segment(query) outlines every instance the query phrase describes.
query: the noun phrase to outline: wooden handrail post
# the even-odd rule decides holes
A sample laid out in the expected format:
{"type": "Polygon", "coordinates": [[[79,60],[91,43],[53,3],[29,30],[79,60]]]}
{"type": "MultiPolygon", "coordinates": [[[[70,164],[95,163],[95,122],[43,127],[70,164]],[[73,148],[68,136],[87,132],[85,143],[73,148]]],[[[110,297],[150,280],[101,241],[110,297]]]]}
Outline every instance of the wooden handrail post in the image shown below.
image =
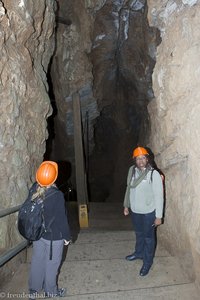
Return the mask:
{"type": "Polygon", "coordinates": [[[73,101],[73,109],[74,131],[74,137],[75,159],[76,179],[77,197],[79,209],[79,223],[81,228],[88,227],[88,198],[86,182],[86,177],[84,160],[83,147],[82,130],[81,115],[81,111],[79,94],[75,93],[72,97],[73,101]]]}

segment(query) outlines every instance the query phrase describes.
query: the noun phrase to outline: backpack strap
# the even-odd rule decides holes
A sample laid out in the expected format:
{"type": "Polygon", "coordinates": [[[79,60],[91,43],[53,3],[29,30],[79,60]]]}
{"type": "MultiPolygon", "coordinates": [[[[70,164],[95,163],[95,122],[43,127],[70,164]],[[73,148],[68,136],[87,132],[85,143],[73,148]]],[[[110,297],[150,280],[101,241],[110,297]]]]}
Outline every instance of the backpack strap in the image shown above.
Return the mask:
{"type": "Polygon", "coordinates": [[[155,169],[153,168],[151,171],[150,181],[152,182],[153,180],[153,173],[155,169]]]}
{"type": "MultiPolygon", "coordinates": [[[[51,227],[52,224],[55,219],[55,216],[53,216],[50,221],[46,229],[46,231],[50,232],[51,236],[50,245],[50,249],[49,260],[52,260],[53,250],[53,235],[51,227]]],[[[57,186],[55,185],[53,185],[49,188],[52,190],[58,190],[57,186]]]]}
{"type": "Polygon", "coordinates": [[[53,222],[55,218],[55,216],[53,216],[48,225],[48,228],[47,229],[51,234],[50,249],[49,259],[52,260],[53,250],[53,235],[52,231],[50,227],[53,222]]]}
{"type": "Polygon", "coordinates": [[[140,174],[138,178],[134,179],[133,183],[131,184],[130,185],[131,188],[133,188],[137,187],[137,184],[138,186],[145,177],[149,171],[149,168],[146,168],[145,171],[140,174]]]}

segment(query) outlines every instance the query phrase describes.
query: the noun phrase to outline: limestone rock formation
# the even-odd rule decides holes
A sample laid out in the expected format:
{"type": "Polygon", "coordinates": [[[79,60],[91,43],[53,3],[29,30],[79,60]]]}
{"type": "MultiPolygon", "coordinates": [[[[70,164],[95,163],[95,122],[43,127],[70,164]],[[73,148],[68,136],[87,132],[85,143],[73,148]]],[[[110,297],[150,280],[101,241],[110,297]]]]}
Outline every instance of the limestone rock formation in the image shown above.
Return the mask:
{"type": "MultiPolygon", "coordinates": [[[[200,93],[199,85],[200,71],[199,63],[200,43],[200,0],[70,0],[66,1],[62,0],[0,0],[0,48],[1,52],[0,71],[1,116],[0,123],[0,169],[1,179],[0,210],[22,203],[27,194],[28,188],[33,181],[36,169],[43,159],[48,135],[47,130],[47,120],[52,112],[49,96],[48,80],[51,80],[51,101],[55,105],[53,127],[55,136],[52,146],[51,158],[57,160],[69,160],[73,168],[71,176],[75,186],[72,96],[77,91],[80,96],[87,167],[89,172],[90,199],[94,201],[122,201],[126,184],[126,176],[131,160],[132,148],[138,143],[148,143],[155,155],[157,164],[165,174],[166,194],[165,221],[158,231],[160,239],[173,254],[179,256],[186,271],[200,286],[200,221],[199,180],[200,143],[198,136],[200,130],[199,105],[200,93]],[[55,35],[55,13],[57,22],[55,35]]],[[[1,219],[0,234],[1,250],[15,245],[20,238],[16,230],[16,214],[1,219]]]]}
{"type": "MultiPolygon", "coordinates": [[[[48,88],[46,75],[49,62],[54,50],[54,25],[56,5],[55,1],[36,0],[34,1],[9,1],[5,0],[0,2],[0,50],[1,54],[0,67],[0,84],[1,106],[0,133],[0,153],[1,157],[0,166],[0,188],[1,192],[0,197],[1,209],[15,206],[23,202],[27,194],[28,187],[34,179],[35,171],[39,164],[43,159],[43,155],[45,151],[47,134],[46,127],[46,119],[51,113],[51,108],[48,93],[48,88]]],[[[0,233],[1,248],[13,246],[18,238],[14,231],[16,218],[13,214],[1,220],[0,233]]]]}
{"type": "Polygon", "coordinates": [[[166,176],[166,200],[165,223],[160,229],[161,233],[161,239],[170,250],[173,253],[183,259],[183,264],[191,276],[195,276],[199,284],[200,280],[200,241],[199,237],[200,227],[200,221],[199,214],[200,210],[199,191],[199,187],[200,175],[199,171],[200,153],[200,143],[199,139],[200,123],[199,112],[200,114],[200,91],[199,86],[200,70],[199,66],[200,40],[200,1],[154,1],[148,0],[150,25],[156,26],[162,31],[162,40],[157,52],[156,64],[153,75],[153,87],[155,98],[148,107],[151,123],[151,141],[150,145],[155,153],[158,164],[166,176]]]}
{"type": "Polygon", "coordinates": [[[146,5],[146,1],[106,1],[105,5],[96,14],[94,23],[93,40],[91,55],[93,65],[94,85],[94,91],[101,114],[97,121],[95,128],[95,148],[91,158],[90,170],[91,194],[96,201],[122,201],[123,199],[128,168],[131,163],[132,153],[133,147],[141,140],[148,139],[149,125],[146,107],[153,94],[151,87],[151,75],[155,60],[155,52],[156,46],[159,41],[159,33],[153,28],[149,28],[146,16],[147,9],[146,5]]]}
{"type": "Polygon", "coordinates": [[[131,162],[132,149],[139,139],[143,140],[149,130],[148,115],[146,107],[153,95],[151,87],[151,75],[155,60],[155,53],[159,38],[158,30],[149,27],[147,20],[147,8],[145,0],[131,1],[86,1],[59,1],[59,15],[72,21],[70,26],[59,24],[57,30],[57,50],[53,59],[51,72],[57,109],[57,114],[54,122],[55,136],[53,147],[53,158],[70,161],[73,166],[72,178],[75,182],[74,175],[73,122],[72,111],[72,94],[77,91],[80,95],[83,121],[83,128],[88,121],[88,139],[85,139],[86,154],[88,154],[90,196],[92,201],[122,201],[128,167],[131,162]]]}
{"type": "MultiPolygon", "coordinates": [[[[93,124],[95,119],[98,115],[96,100],[94,98],[92,88],[93,81],[92,70],[92,66],[89,60],[88,54],[90,51],[91,46],[90,33],[91,35],[92,17],[88,13],[87,8],[92,9],[94,3],[90,1],[71,0],[69,1],[59,1],[58,16],[64,20],[70,20],[70,26],[60,22],[57,24],[56,37],[56,51],[52,62],[51,75],[57,111],[54,121],[55,138],[53,143],[51,157],[58,160],[68,160],[74,167],[73,126],[72,95],[76,92],[79,92],[82,110],[83,128],[88,121],[89,125],[89,130],[88,137],[92,149],[93,131],[93,124]]],[[[73,171],[72,178],[76,175],[73,171]]]]}

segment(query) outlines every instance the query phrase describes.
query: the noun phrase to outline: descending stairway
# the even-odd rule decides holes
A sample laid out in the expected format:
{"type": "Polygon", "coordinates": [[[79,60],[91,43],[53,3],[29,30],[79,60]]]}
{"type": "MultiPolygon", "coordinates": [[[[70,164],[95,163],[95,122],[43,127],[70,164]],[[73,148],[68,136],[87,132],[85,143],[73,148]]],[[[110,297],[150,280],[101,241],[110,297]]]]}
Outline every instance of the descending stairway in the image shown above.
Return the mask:
{"type": "MultiPolygon", "coordinates": [[[[154,264],[148,275],[144,277],[139,277],[139,271],[143,261],[128,262],[123,258],[134,250],[134,233],[131,228],[130,219],[123,216],[121,204],[115,203],[110,204],[96,203],[90,204],[90,228],[82,230],[78,233],[76,241],[69,247],[62,265],[59,280],[60,287],[67,287],[67,296],[62,299],[77,300],[121,300],[125,299],[144,300],[152,300],[156,299],[171,300],[177,300],[181,299],[186,300],[200,300],[199,292],[195,286],[181,268],[177,259],[169,255],[169,253],[158,244],[154,264]]],[[[2,299],[27,299],[26,295],[27,291],[27,280],[29,263],[22,265],[9,284],[5,287],[2,290],[6,297],[2,299]],[[16,297],[10,297],[14,294],[19,295],[16,297]],[[25,292],[20,298],[19,294],[25,292]]]]}

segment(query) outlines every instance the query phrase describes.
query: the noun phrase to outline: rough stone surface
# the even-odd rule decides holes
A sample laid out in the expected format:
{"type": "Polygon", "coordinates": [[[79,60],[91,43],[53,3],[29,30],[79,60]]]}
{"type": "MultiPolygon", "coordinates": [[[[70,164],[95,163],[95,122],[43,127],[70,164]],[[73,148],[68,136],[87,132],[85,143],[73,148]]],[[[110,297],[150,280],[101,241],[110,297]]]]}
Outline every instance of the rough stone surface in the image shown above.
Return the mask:
{"type": "Polygon", "coordinates": [[[94,23],[93,38],[91,57],[93,65],[94,83],[94,92],[98,102],[98,108],[102,112],[95,125],[95,148],[90,160],[90,183],[91,193],[93,201],[122,201],[125,187],[128,168],[131,163],[132,150],[136,143],[142,139],[144,143],[144,136],[148,136],[149,123],[146,107],[149,100],[152,96],[151,81],[151,75],[155,60],[155,49],[158,42],[158,38],[157,31],[148,26],[146,15],[146,1],[106,1],[105,5],[96,14],[94,23]]]}
{"type": "MultiPolygon", "coordinates": [[[[22,1],[11,1],[5,0],[0,2],[0,49],[1,53],[0,68],[0,96],[1,100],[0,137],[0,154],[1,158],[0,165],[0,188],[1,192],[0,197],[0,209],[16,206],[24,201],[27,194],[27,190],[34,178],[35,171],[39,164],[43,159],[46,144],[45,141],[47,137],[46,122],[47,117],[51,114],[51,108],[48,93],[48,89],[46,75],[50,57],[52,56],[54,47],[54,25],[56,2],[48,0],[22,1]]],[[[1,219],[0,230],[0,243],[2,248],[8,248],[14,245],[20,239],[15,229],[16,215],[11,215],[8,217],[1,219]]]]}
{"type": "MultiPolygon", "coordinates": [[[[199,214],[200,208],[198,183],[200,179],[199,171],[200,147],[198,136],[200,128],[199,81],[200,70],[199,66],[200,40],[200,0],[148,0],[148,18],[152,27],[150,30],[146,17],[145,0],[129,1],[112,0],[92,1],[75,0],[67,1],[58,1],[58,15],[69,24],[57,23],[56,49],[54,54],[54,13],[56,1],[48,0],[23,0],[13,1],[5,0],[0,2],[0,47],[1,51],[0,72],[1,115],[0,124],[0,148],[1,160],[0,164],[1,184],[0,209],[20,204],[24,200],[29,186],[34,177],[36,168],[42,160],[45,149],[47,135],[46,119],[52,113],[48,95],[47,74],[50,57],[54,55],[51,72],[57,108],[57,114],[54,124],[56,138],[53,147],[53,158],[68,159],[74,164],[72,105],[72,94],[78,90],[80,96],[84,126],[88,120],[89,128],[89,143],[90,163],[93,167],[90,171],[91,194],[94,200],[121,200],[129,162],[127,158],[131,153],[134,142],[144,140],[144,135],[148,133],[148,115],[146,107],[154,92],[155,97],[148,106],[150,116],[151,130],[150,145],[156,156],[156,160],[166,177],[166,204],[164,225],[159,228],[159,239],[171,253],[179,257],[186,274],[200,285],[200,242],[199,238],[200,224],[199,214]],[[158,32],[155,27],[160,30],[162,39],[155,58],[156,47],[158,43],[158,32]],[[153,77],[153,92],[151,86],[151,73],[156,59],[153,77]]],[[[20,238],[16,232],[16,214],[1,220],[0,232],[1,252],[6,248],[12,247],[20,238]]]]}
{"type": "Polygon", "coordinates": [[[59,1],[59,15],[71,21],[69,26],[59,24],[57,30],[57,50],[54,57],[51,71],[57,110],[57,114],[54,122],[55,134],[52,157],[61,160],[69,160],[72,165],[72,179],[74,183],[73,117],[72,112],[72,94],[77,91],[80,95],[83,121],[83,129],[88,120],[88,140],[84,135],[87,163],[89,167],[89,178],[90,194],[92,201],[122,201],[128,168],[131,162],[132,149],[141,137],[147,134],[149,126],[146,105],[153,95],[151,87],[151,75],[155,60],[155,50],[159,39],[158,31],[148,26],[146,14],[146,1],[142,0],[138,1],[78,1],[59,1]],[[86,112],[88,117],[86,120],[86,112]]]}
{"type": "MultiPolygon", "coordinates": [[[[74,165],[73,128],[73,121],[72,98],[73,93],[78,92],[80,96],[83,122],[83,127],[85,127],[87,121],[89,125],[89,131],[88,138],[92,148],[93,130],[93,123],[98,114],[96,101],[93,96],[92,85],[93,78],[92,73],[92,66],[89,60],[88,54],[91,47],[91,43],[90,36],[91,32],[92,16],[89,15],[87,8],[92,10],[95,1],[72,0],[68,1],[59,1],[59,8],[58,13],[59,17],[70,20],[71,25],[67,25],[60,23],[57,24],[56,45],[57,45],[52,64],[51,72],[54,94],[56,101],[56,107],[57,113],[54,120],[55,138],[53,143],[51,157],[61,160],[69,160],[74,167],[74,165]],[[62,147],[58,146],[62,143],[62,147]]],[[[72,177],[74,177],[74,173],[73,171],[72,177]]]]}
{"type": "Polygon", "coordinates": [[[166,201],[165,222],[161,230],[161,239],[172,253],[179,256],[188,273],[200,284],[200,242],[199,238],[200,226],[200,221],[199,214],[200,210],[199,193],[199,187],[200,175],[199,170],[200,154],[199,150],[200,144],[198,139],[200,127],[200,117],[199,119],[200,107],[199,103],[200,95],[199,85],[200,69],[199,64],[200,42],[200,1],[152,1],[148,1],[149,9],[149,18],[151,25],[156,26],[162,30],[162,40],[157,52],[157,60],[153,75],[153,87],[155,98],[148,107],[151,121],[151,146],[156,156],[157,161],[166,176],[166,201]]]}

